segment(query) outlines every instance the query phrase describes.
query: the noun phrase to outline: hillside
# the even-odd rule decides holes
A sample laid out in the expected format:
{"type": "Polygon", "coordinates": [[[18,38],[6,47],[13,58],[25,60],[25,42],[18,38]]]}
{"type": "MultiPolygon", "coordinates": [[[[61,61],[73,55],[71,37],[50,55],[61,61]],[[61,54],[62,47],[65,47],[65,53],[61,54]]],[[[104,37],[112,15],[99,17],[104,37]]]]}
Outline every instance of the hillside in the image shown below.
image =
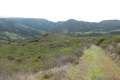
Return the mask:
{"type": "Polygon", "coordinates": [[[18,43],[14,42],[9,44],[0,44],[0,71],[1,73],[8,72],[6,73],[19,72],[17,71],[23,72],[21,71],[28,72],[38,72],[40,70],[44,70],[57,66],[61,66],[69,62],[74,63],[77,59],[82,53],[78,48],[80,48],[82,44],[79,38],[69,37],[62,35],[50,35],[48,36],[42,37],[41,39],[35,40],[24,42],[18,43]],[[4,64],[4,65],[1,64],[5,63],[4,64]]]}
{"type": "Polygon", "coordinates": [[[120,42],[120,38],[119,36],[107,37],[108,36],[102,37],[73,37],[64,35],[56,34],[51,34],[44,36],[40,38],[18,43],[19,42],[14,42],[7,44],[0,44],[0,80],[76,80],[80,79],[85,80],[120,80],[119,73],[120,67],[119,69],[120,55],[120,48],[119,44],[120,42]]]}
{"type": "Polygon", "coordinates": [[[64,21],[54,22],[43,19],[21,18],[1,18],[0,21],[0,80],[76,80],[80,79],[85,80],[120,80],[120,70],[119,66],[120,60],[120,35],[119,37],[120,29],[120,21],[118,20],[107,20],[96,23],[97,22],[91,22],[79,21],[71,19],[66,21],[64,21]]]}
{"type": "Polygon", "coordinates": [[[73,65],[67,65],[59,68],[55,68],[45,72],[41,72],[36,74],[34,78],[36,80],[120,80],[120,69],[118,65],[107,55],[106,54],[104,51],[104,50],[97,46],[93,45],[92,46],[84,51],[84,55],[79,59],[79,64],[73,65]],[[46,74],[46,78],[45,76],[46,74]]]}
{"type": "Polygon", "coordinates": [[[22,18],[1,18],[0,21],[0,40],[11,40],[22,39],[20,40],[28,39],[32,38],[39,37],[46,32],[48,32],[53,26],[54,28],[53,23],[53,22],[48,21],[44,19],[30,19],[24,18],[26,19],[22,18]]]}
{"type": "Polygon", "coordinates": [[[66,21],[64,21],[54,22],[43,19],[27,18],[0,18],[0,40],[5,40],[9,41],[16,40],[22,40],[34,38],[38,37],[42,37],[40,36],[47,33],[64,33],[66,34],[75,36],[75,35],[79,36],[92,35],[96,36],[95,35],[115,34],[119,34],[120,33],[119,29],[120,31],[120,21],[118,20],[106,20],[96,23],[98,22],[91,22],[79,21],[71,19],[66,21]]]}

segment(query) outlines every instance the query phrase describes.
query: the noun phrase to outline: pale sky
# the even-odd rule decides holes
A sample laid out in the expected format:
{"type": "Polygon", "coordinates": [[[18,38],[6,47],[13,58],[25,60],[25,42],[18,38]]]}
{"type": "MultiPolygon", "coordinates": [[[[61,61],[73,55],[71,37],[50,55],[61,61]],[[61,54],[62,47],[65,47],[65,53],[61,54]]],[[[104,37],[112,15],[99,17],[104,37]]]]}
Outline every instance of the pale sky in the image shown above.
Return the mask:
{"type": "Polygon", "coordinates": [[[0,0],[0,17],[17,17],[34,18],[44,18],[53,21],[59,21],[71,19],[81,20],[95,22],[93,21],[98,21],[110,19],[120,19],[120,0],[0,0]]]}

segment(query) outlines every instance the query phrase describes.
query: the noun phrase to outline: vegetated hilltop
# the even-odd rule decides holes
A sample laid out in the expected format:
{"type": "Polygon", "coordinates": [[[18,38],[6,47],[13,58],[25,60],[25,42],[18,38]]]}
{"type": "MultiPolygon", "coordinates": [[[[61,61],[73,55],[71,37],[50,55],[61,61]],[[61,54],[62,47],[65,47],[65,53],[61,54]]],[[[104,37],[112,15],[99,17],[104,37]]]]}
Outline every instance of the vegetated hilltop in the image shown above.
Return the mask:
{"type": "Polygon", "coordinates": [[[58,33],[63,33],[71,35],[79,35],[77,36],[86,35],[96,35],[115,34],[119,34],[120,25],[120,21],[118,20],[107,20],[99,22],[100,23],[95,22],[91,22],[79,21],[72,19],[65,21],[54,22],[43,19],[27,18],[0,18],[0,40],[16,40],[21,39],[21,40],[34,38],[36,37],[40,37],[42,33],[43,34],[51,32],[58,33]]]}

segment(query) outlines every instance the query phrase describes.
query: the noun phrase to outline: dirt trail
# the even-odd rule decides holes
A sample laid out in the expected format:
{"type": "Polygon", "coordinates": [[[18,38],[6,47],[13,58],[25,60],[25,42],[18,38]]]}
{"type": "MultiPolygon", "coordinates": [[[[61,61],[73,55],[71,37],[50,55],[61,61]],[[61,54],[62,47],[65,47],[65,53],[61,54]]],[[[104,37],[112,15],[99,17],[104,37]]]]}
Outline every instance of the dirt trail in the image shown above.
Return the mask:
{"type": "Polygon", "coordinates": [[[71,72],[72,72],[74,73],[70,75],[72,76],[73,74],[72,80],[120,80],[120,69],[117,65],[109,56],[105,55],[105,53],[101,48],[94,45],[93,44],[90,48],[84,51],[84,55],[82,56],[80,60],[80,64],[75,67],[72,68],[71,72]],[[73,72],[74,71],[76,70],[76,72],[73,72]]]}
{"type": "Polygon", "coordinates": [[[104,50],[97,46],[93,45],[88,49],[87,48],[84,52],[84,54],[80,59],[79,64],[75,65],[71,65],[54,69],[49,70],[45,76],[45,73],[43,78],[43,73],[45,72],[37,74],[36,80],[120,80],[120,69],[116,63],[108,56],[105,54],[104,50]]]}

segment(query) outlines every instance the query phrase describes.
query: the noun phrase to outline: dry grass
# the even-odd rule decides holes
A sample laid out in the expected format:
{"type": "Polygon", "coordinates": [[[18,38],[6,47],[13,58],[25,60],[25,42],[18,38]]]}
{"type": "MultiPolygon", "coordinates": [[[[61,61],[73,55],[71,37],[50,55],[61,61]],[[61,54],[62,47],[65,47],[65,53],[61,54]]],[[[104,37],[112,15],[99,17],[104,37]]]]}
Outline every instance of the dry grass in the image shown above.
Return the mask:
{"type": "Polygon", "coordinates": [[[36,80],[33,75],[34,74],[28,73],[19,73],[7,74],[2,74],[4,73],[0,74],[0,80],[36,80]]]}

